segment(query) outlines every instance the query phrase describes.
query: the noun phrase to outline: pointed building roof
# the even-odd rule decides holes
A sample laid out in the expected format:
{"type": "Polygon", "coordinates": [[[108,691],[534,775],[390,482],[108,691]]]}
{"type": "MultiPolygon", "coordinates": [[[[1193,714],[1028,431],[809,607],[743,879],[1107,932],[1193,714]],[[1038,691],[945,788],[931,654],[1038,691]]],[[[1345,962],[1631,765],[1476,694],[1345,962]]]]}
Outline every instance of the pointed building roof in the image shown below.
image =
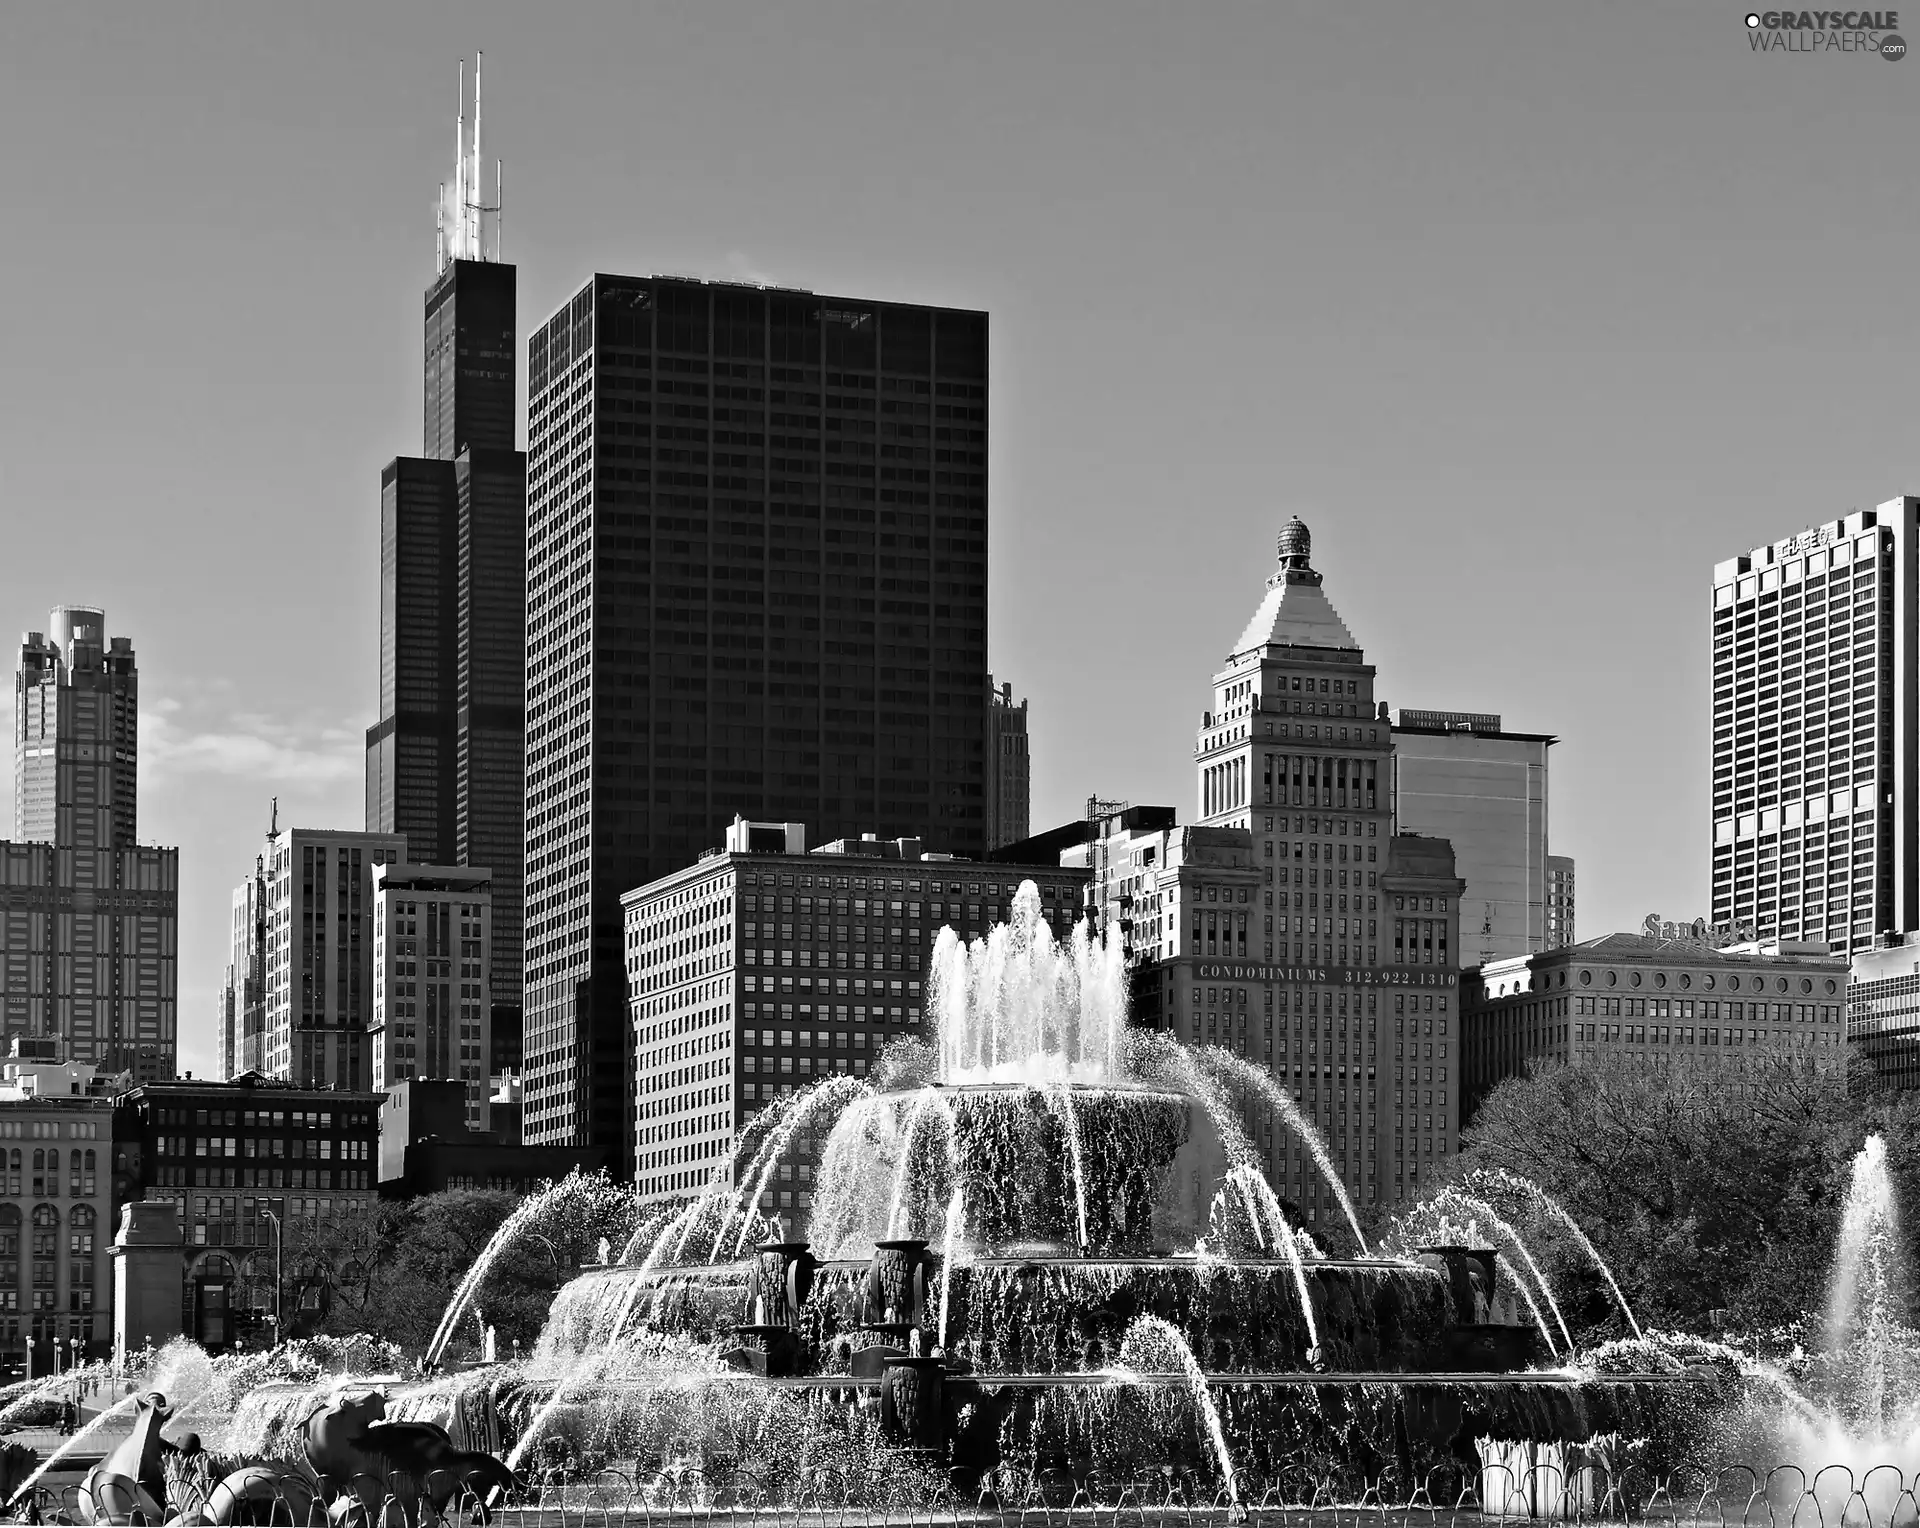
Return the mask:
{"type": "Polygon", "coordinates": [[[1267,593],[1232,650],[1234,656],[1269,645],[1359,650],[1359,645],[1324,593],[1321,576],[1310,567],[1311,537],[1307,526],[1295,516],[1281,531],[1279,539],[1279,568],[1267,582],[1267,593]]]}

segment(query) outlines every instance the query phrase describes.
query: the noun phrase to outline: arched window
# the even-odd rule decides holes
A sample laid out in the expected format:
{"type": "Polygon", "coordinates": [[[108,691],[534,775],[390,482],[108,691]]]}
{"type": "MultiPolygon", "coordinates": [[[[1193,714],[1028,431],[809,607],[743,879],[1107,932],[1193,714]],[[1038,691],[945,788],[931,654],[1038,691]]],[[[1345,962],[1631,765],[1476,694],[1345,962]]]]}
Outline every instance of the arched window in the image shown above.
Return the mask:
{"type": "Polygon", "coordinates": [[[22,1168],[22,1150],[18,1148],[13,1148],[10,1153],[9,1169],[13,1172],[20,1172],[22,1168]]]}
{"type": "Polygon", "coordinates": [[[33,1155],[33,1170],[37,1172],[45,1172],[45,1148],[35,1148],[33,1155]]]}
{"type": "Polygon", "coordinates": [[[96,1211],[89,1205],[76,1205],[70,1213],[70,1224],[74,1229],[83,1230],[95,1228],[96,1220],[96,1211]]]}
{"type": "Polygon", "coordinates": [[[96,1170],[96,1150],[89,1149],[84,1152],[84,1165],[86,1173],[93,1174],[96,1170]]]}
{"type": "Polygon", "coordinates": [[[58,1173],[61,1168],[61,1153],[57,1148],[48,1150],[48,1171],[58,1173]]]}
{"type": "Polygon", "coordinates": [[[33,1209],[32,1223],[37,1228],[58,1228],[60,1221],[60,1216],[57,1207],[47,1204],[39,1204],[33,1209]]]}

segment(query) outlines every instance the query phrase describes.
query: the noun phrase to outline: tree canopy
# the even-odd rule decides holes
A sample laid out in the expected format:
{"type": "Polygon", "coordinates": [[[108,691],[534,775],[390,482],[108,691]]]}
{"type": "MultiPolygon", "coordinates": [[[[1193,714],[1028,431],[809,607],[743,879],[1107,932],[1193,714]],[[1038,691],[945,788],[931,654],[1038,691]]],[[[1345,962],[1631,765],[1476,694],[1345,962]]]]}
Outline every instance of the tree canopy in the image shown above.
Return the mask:
{"type": "MultiPolygon", "coordinates": [[[[464,1189],[379,1204],[371,1215],[316,1229],[313,1252],[334,1270],[329,1306],[317,1329],[330,1334],[374,1332],[413,1354],[424,1350],[458,1284],[523,1197],[508,1191],[464,1189]]],[[[631,1200],[625,1195],[610,1193],[563,1206],[502,1252],[473,1303],[487,1325],[496,1328],[500,1352],[506,1356],[515,1341],[529,1348],[543,1326],[557,1289],[596,1257],[603,1236],[617,1256],[632,1228],[631,1200]]],[[[455,1339],[459,1346],[477,1346],[480,1319],[470,1311],[455,1339]]]]}
{"type": "Polygon", "coordinates": [[[1643,1325],[1741,1332],[1783,1326],[1821,1309],[1854,1156],[1870,1132],[1884,1135],[1897,1196],[1920,1204],[1920,1099],[1890,1091],[1850,1097],[1843,1072],[1810,1068],[1803,1051],[1750,1051],[1743,1068],[1608,1055],[1574,1066],[1553,1064],[1497,1086],[1464,1132],[1462,1149],[1443,1183],[1493,1200],[1543,1265],[1577,1338],[1620,1336],[1625,1327],[1606,1287],[1575,1240],[1540,1207],[1498,1184],[1499,1170],[1530,1178],[1564,1207],[1607,1261],[1643,1325]]]}

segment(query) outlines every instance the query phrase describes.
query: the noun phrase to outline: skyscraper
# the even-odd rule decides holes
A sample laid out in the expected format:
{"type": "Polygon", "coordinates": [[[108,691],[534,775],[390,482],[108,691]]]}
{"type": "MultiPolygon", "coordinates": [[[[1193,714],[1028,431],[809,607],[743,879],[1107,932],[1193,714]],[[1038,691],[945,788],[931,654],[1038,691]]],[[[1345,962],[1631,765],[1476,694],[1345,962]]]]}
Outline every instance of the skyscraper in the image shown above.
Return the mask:
{"type": "Polygon", "coordinates": [[[987,848],[994,849],[1023,840],[1029,835],[1031,780],[1027,700],[1014,704],[1011,684],[995,689],[989,676],[987,722],[987,848]]]}
{"type": "Polygon", "coordinates": [[[368,1028],[370,1087],[384,1092],[404,1079],[458,1080],[465,1085],[467,1129],[486,1129],[489,1010],[485,1000],[491,917],[488,872],[484,869],[409,864],[378,866],[372,872],[373,971],[368,1028]]]}
{"type": "MultiPolygon", "coordinates": [[[[1305,525],[1295,518],[1280,532],[1278,570],[1268,579],[1265,597],[1213,680],[1214,705],[1198,735],[1196,753],[1203,823],[1247,830],[1260,882],[1258,928],[1230,956],[1259,951],[1260,964],[1228,965],[1227,929],[1239,935],[1239,910],[1219,909],[1221,943],[1213,945],[1214,907],[1181,906],[1172,913],[1186,924],[1187,949],[1218,961],[1183,972],[1195,983],[1166,1005],[1175,1027],[1193,1040],[1214,1029],[1215,980],[1236,983],[1218,989],[1220,1010],[1250,1005],[1249,977],[1275,1022],[1266,1023],[1259,1043],[1265,1061],[1318,1121],[1355,1199],[1413,1195],[1457,1143],[1458,1073],[1448,1074],[1449,1029],[1457,1042],[1460,882],[1448,841],[1401,832],[1392,792],[1394,735],[1375,707],[1373,668],[1326,595],[1305,525]]],[[[1313,1173],[1296,1148],[1273,1155],[1277,1188],[1312,1205],[1313,1173]]]]}
{"type": "Polygon", "coordinates": [[[470,140],[462,114],[452,205],[442,212],[439,272],[425,297],[424,456],[395,458],[382,473],[380,720],[367,731],[366,829],[406,835],[409,861],[487,868],[494,892],[490,1027],[499,1060],[518,1057],[521,996],[526,547],[526,458],[515,446],[515,268],[498,262],[497,202],[482,199],[476,71],[475,122],[470,140]]]}
{"type": "MultiPolygon", "coordinates": [[[[1307,527],[1296,519],[1285,525],[1263,599],[1212,681],[1213,706],[1203,717],[1195,752],[1201,824],[1183,829],[1125,811],[1102,817],[1096,839],[1062,857],[1092,867],[1091,900],[1101,926],[1120,930],[1134,963],[1134,1015],[1188,1043],[1223,1046],[1270,1073],[1318,1124],[1339,1175],[1356,1201],[1414,1197],[1458,1146],[1458,964],[1461,881],[1448,840],[1400,831],[1392,791],[1395,736],[1373,699],[1375,671],[1325,593],[1307,527]]],[[[1335,1218],[1310,1154],[1264,1111],[1251,1120],[1275,1188],[1319,1226],[1335,1218]]]]}
{"type": "Polygon", "coordinates": [[[1394,730],[1394,807],[1399,830],[1444,838],[1453,844],[1457,873],[1467,882],[1460,916],[1461,961],[1465,965],[1536,953],[1549,947],[1548,846],[1549,773],[1548,751],[1556,739],[1547,735],[1504,731],[1498,714],[1401,709],[1394,730]]]}
{"type": "Polygon", "coordinates": [[[48,634],[26,633],[16,676],[15,780],[17,837],[86,851],[132,846],[136,839],[138,671],[129,638],[106,638],[104,611],[94,607],[58,606],[50,614],[48,634]]]}
{"type": "Polygon", "coordinates": [[[52,611],[48,631],[24,634],[16,676],[14,741],[17,841],[0,844],[0,974],[6,1036],[58,1036],[72,1059],[150,1079],[172,1076],[177,1052],[177,850],[136,844],[138,667],[128,638],[107,638],[104,612],[93,606],[61,606],[52,611]]]}
{"type": "MultiPolygon", "coordinates": [[[[407,862],[405,841],[397,835],[277,827],[277,821],[266,841],[262,864],[264,959],[259,1010],[258,1071],[296,1085],[363,1091],[371,1086],[370,1026],[374,1011],[375,868],[407,862]]],[[[405,996],[413,996],[414,983],[428,975],[451,975],[411,962],[405,996]]],[[[252,1036],[242,1036],[242,1071],[255,1068],[252,1036]]],[[[245,882],[233,897],[237,910],[249,892],[245,882]]],[[[244,927],[236,930],[236,946],[249,934],[244,927]]]]}
{"type": "Polygon", "coordinates": [[[1759,937],[1825,942],[1838,954],[1871,947],[1877,937],[1920,928],[1920,635],[1916,631],[1916,559],[1920,498],[1907,496],[1831,521],[1718,564],[1714,571],[1712,598],[1712,924],[1751,923],[1759,937]]]}
{"type": "Polygon", "coordinates": [[[603,1146],[631,1161],[632,1074],[619,897],[696,859],[735,818],[805,822],[821,836],[921,837],[929,851],[977,854],[985,849],[987,319],[985,314],[673,279],[595,276],[530,337],[529,362],[526,1141],[603,1146]]]}

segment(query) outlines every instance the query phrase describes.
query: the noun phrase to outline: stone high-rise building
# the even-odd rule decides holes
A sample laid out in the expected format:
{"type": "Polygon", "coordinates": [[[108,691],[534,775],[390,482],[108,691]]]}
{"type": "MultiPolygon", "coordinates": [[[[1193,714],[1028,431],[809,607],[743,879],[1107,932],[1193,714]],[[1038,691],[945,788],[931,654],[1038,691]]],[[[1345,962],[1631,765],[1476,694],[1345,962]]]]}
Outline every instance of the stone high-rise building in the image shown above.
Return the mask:
{"type": "Polygon", "coordinates": [[[60,606],[53,611],[47,632],[25,633],[16,672],[14,737],[16,839],[0,845],[0,990],[5,1036],[59,1037],[70,1059],[148,1079],[172,1076],[177,1054],[177,850],[136,844],[138,670],[130,640],[107,637],[104,612],[93,606],[60,606]]]}
{"type": "Polygon", "coordinates": [[[987,847],[994,850],[1027,838],[1030,832],[1031,767],[1028,725],[1028,702],[1024,698],[1015,705],[1011,683],[995,689],[989,676],[986,750],[988,779],[987,802],[987,847]]]}
{"type": "MultiPolygon", "coordinates": [[[[1318,1126],[1350,1195],[1359,1202],[1416,1196],[1458,1146],[1460,880],[1448,840],[1399,831],[1392,792],[1395,734],[1374,700],[1375,671],[1324,592],[1306,526],[1296,519],[1284,527],[1264,598],[1217,674],[1196,747],[1200,822],[1182,829],[1123,810],[1101,821],[1095,839],[1062,859],[1096,867],[1093,907],[1101,925],[1119,927],[1134,965],[1134,1015],[1188,1043],[1223,1046],[1272,1074],[1318,1126]]],[[[1249,1118],[1275,1188],[1319,1228],[1339,1219],[1307,1150],[1258,1110],[1249,1118]]]]}
{"type": "Polygon", "coordinates": [[[986,850],[987,315],[669,278],[596,275],[534,332],[529,343],[526,1069],[523,1130],[527,1143],[605,1147],[624,1165],[633,1156],[633,1069],[620,897],[694,862],[736,818],[805,822],[823,837],[921,838],[928,851],[976,855],[986,850]]]}

